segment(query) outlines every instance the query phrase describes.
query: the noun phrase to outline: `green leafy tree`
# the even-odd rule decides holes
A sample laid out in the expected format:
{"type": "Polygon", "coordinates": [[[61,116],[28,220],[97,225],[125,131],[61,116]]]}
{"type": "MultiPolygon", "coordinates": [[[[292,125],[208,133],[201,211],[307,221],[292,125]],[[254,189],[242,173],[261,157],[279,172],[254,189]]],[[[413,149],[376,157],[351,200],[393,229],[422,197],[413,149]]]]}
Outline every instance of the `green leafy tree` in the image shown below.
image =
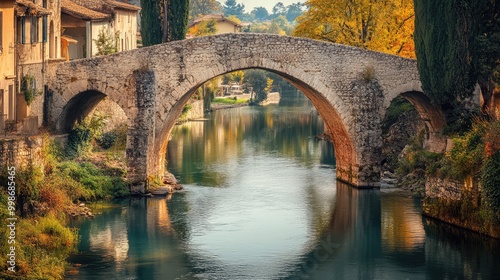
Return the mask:
{"type": "Polygon", "coordinates": [[[269,27],[268,32],[268,33],[275,34],[284,35],[285,33],[275,21],[273,21],[269,27]]]}
{"type": "Polygon", "coordinates": [[[290,22],[292,22],[299,16],[304,13],[303,9],[304,5],[302,3],[298,2],[287,6],[286,11],[286,19],[290,22]]]}
{"type": "MultiPolygon", "coordinates": [[[[280,15],[272,20],[272,22],[276,23],[283,32],[278,33],[275,34],[281,34],[284,32],[285,34],[290,35],[292,32],[294,27],[293,26],[287,19],[284,15],[280,15]]],[[[271,32],[269,33],[273,33],[275,32],[271,32]]]]}
{"type": "Polygon", "coordinates": [[[272,12],[272,16],[275,17],[286,14],[286,10],[287,10],[285,6],[282,2],[279,2],[273,7],[272,12]]]}
{"type": "Polygon", "coordinates": [[[191,19],[193,19],[201,15],[205,15],[210,14],[221,11],[221,9],[216,0],[190,0],[190,9],[189,14],[191,19]]]}
{"type": "Polygon", "coordinates": [[[251,12],[256,19],[260,20],[264,20],[268,18],[269,17],[269,13],[265,7],[259,6],[261,7],[255,7],[253,11],[251,12]]]}
{"type": "Polygon", "coordinates": [[[149,46],[162,43],[162,23],[161,6],[162,0],[141,0],[141,33],[143,46],[149,46]]]}
{"type": "Polygon", "coordinates": [[[243,15],[245,6],[242,4],[237,4],[235,0],[226,0],[222,8],[223,11],[225,16],[233,15],[239,18],[243,15]]]}
{"type": "Polygon", "coordinates": [[[245,82],[252,86],[255,93],[254,103],[259,103],[267,98],[266,86],[267,87],[268,86],[266,73],[264,70],[250,69],[252,70],[247,70],[245,74],[245,82]]]}

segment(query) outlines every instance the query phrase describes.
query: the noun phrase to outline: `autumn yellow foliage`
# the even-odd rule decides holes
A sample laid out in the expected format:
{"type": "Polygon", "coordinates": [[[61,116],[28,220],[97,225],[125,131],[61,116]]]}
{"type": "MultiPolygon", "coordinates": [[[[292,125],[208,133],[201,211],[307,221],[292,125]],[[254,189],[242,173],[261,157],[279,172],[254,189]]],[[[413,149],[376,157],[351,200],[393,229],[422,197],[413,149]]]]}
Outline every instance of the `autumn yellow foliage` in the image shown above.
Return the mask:
{"type": "Polygon", "coordinates": [[[376,1],[372,0],[309,0],[305,3],[309,8],[304,14],[297,19],[298,24],[292,35],[344,44],[397,55],[405,57],[414,58],[415,54],[413,38],[414,24],[414,17],[413,0],[376,1]]]}

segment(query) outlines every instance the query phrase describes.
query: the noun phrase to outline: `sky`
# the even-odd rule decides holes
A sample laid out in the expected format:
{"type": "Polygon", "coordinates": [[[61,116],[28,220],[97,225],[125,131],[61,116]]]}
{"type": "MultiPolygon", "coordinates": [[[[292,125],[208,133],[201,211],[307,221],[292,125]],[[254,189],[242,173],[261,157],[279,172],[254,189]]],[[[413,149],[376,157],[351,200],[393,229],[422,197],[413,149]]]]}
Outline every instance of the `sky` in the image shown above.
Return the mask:
{"type": "MultiPolygon", "coordinates": [[[[275,3],[281,2],[283,3],[285,7],[291,4],[299,2],[303,3],[306,1],[302,0],[237,0],[235,1],[239,4],[244,4],[245,6],[245,12],[250,13],[255,7],[259,7],[262,6],[264,7],[269,11],[267,12],[272,13],[272,8],[277,4],[275,3]]],[[[225,0],[218,0],[223,4],[224,4],[225,0]]]]}

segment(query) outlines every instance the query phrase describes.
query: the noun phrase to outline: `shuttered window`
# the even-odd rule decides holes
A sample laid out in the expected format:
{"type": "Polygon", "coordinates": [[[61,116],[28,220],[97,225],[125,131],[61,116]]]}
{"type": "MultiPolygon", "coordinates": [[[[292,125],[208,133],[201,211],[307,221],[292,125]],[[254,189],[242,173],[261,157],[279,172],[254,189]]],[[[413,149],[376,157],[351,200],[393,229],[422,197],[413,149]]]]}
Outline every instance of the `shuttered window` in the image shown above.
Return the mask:
{"type": "Polygon", "coordinates": [[[47,29],[48,27],[47,16],[45,16],[43,17],[42,28],[42,40],[45,44],[47,41],[47,29]]]}
{"type": "Polygon", "coordinates": [[[26,30],[25,17],[22,17],[21,20],[20,38],[21,40],[19,41],[23,44],[27,43],[26,42],[26,30]]]}
{"type": "Polygon", "coordinates": [[[30,43],[37,43],[38,41],[38,18],[33,16],[32,18],[31,16],[30,29],[30,43]]]}
{"type": "Polygon", "coordinates": [[[0,54],[3,50],[3,39],[2,41],[3,37],[3,13],[4,12],[0,11],[0,54]]]}

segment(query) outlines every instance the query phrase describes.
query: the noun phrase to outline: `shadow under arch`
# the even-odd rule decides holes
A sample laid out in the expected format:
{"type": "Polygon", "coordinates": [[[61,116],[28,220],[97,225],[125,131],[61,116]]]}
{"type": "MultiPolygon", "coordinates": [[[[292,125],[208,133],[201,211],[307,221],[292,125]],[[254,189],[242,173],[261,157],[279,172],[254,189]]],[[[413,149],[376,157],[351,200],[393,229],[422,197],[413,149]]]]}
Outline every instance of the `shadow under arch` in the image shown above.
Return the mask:
{"type": "MultiPolygon", "coordinates": [[[[303,93],[312,103],[325,123],[334,145],[337,174],[337,179],[355,185],[358,183],[357,178],[354,174],[358,165],[358,157],[354,141],[351,136],[344,120],[340,115],[337,109],[333,107],[331,102],[320,92],[307,83],[293,76],[280,71],[263,67],[245,67],[247,68],[232,69],[219,74],[214,77],[226,74],[234,71],[250,69],[259,69],[275,73],[287,80],[303,93]]],[[[159,174],[162,174],[166,168],[166,160],[165,155],[167,151],[168,139],[179,115],[180,115],[184,106],[199,87],[209,80],[209,79],[196,83],[190,84],[189,89],[172,107],[167,119],[163,123],[159,131],[155,132],[156,137],[154,154],[157,156],[158,167],[162,169],[159,174]]]]}
{"type": "Polygon", "coordinates": [[[99,91],[95,90],[87,90],[79,93],[69,100],[66,105],[63,109],[61,114],[57,121],[57,126],[60,130],[64,132],[68,132],[72,129],[76,122],[82,121],[85,117],[89,115],[100,102],[106,98],[105,94],[99,91]]]}
{"type": "Polygon", "coordinates": [[[405,85],[392,91],[385,103],[385,111],[397,96],[400,96],[409,101],[415,108],[425,123],[427,138],[424,143],[424,148],[432,152],[442,153],[446,148],[446,138],[443,134],[443,130],[446,124],[444,111],[439,107],[433,104],[430,98],[424,94],[420,85],[410,84],[412,85],[405,85]]]}
{"type": "Polygon", "coordinates": [[[446,124],[444,113],[441,109],[432,104],[430,98],[426,96],[423,92],[413,91],[401,93],[401,96],[409,101],[416,109],[422,118],[425,124],[427,132],[427,138],[424,144],[424,147],[431,152],[443,152],[446,148],[446,138],[443,134],[443,130],[446,124]]]}

